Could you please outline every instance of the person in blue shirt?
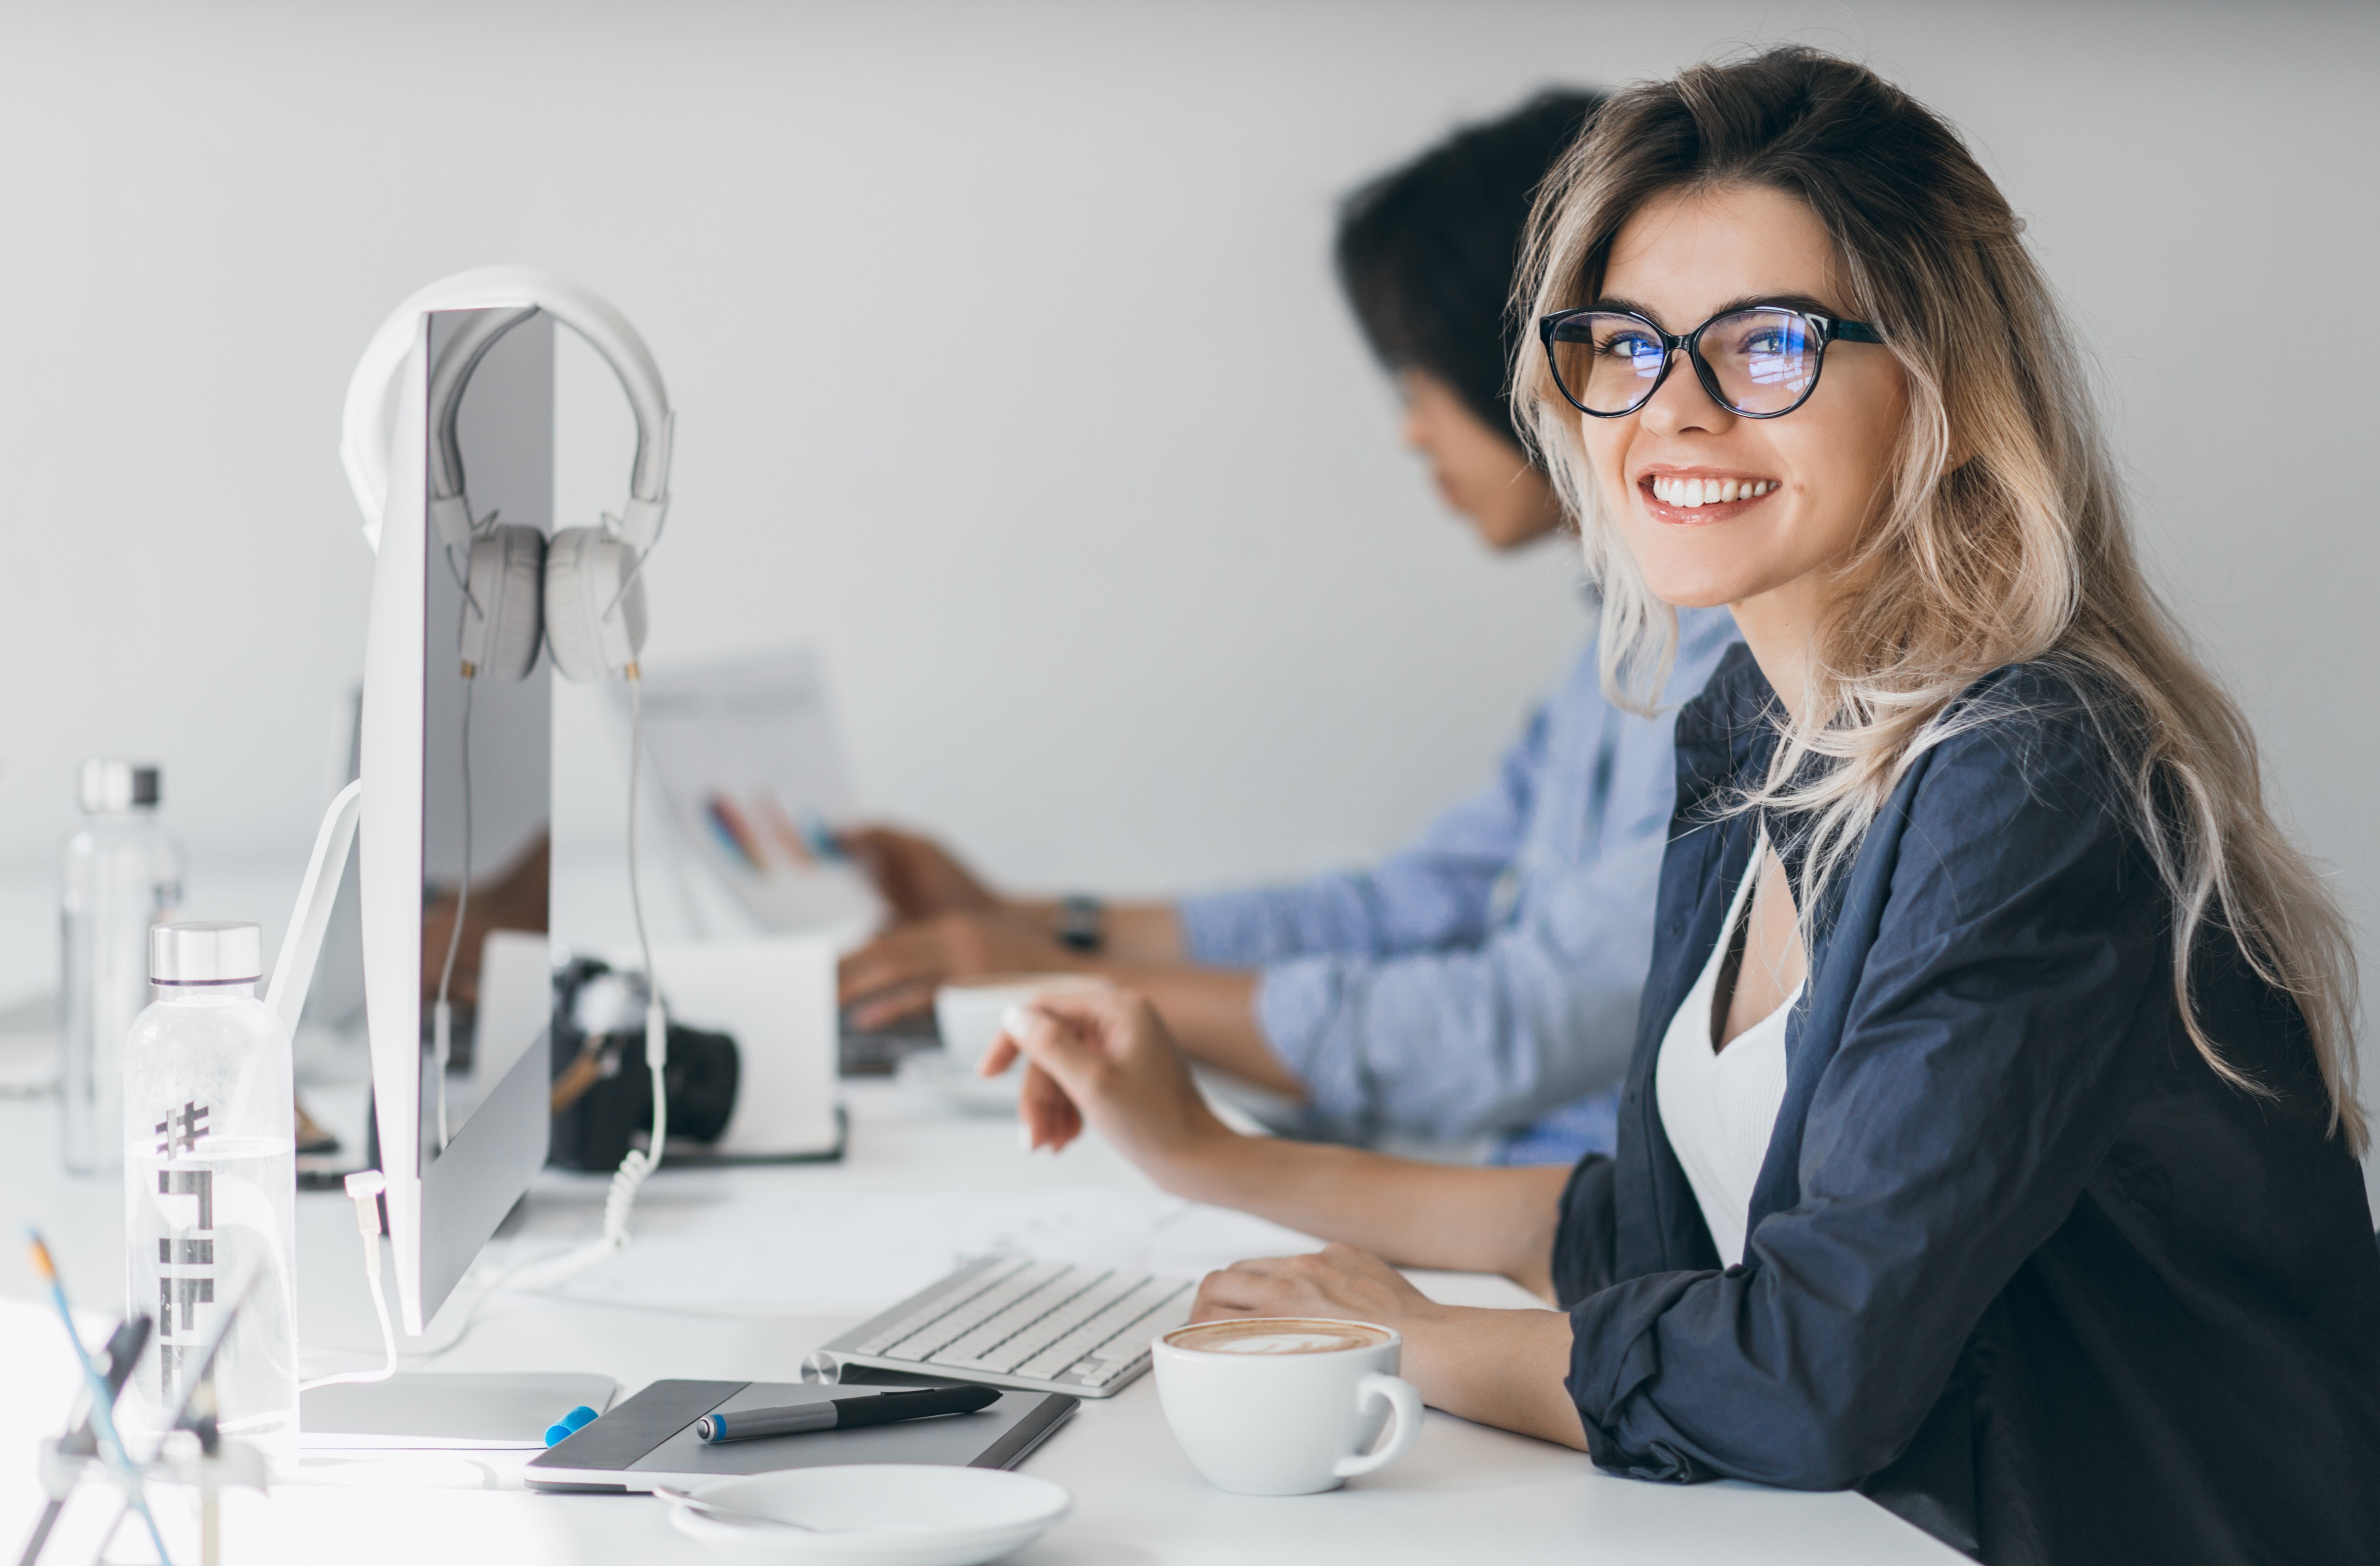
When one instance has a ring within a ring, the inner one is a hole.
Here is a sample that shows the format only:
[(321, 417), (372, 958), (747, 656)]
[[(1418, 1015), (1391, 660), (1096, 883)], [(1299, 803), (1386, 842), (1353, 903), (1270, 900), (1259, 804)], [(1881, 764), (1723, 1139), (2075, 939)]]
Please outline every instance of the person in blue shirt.
[[(930, 840), (878, 827), (845, 833), (845, 845), (870, 871), (900, 922), (843, 963), (842, 997), (856, 1026), (873, 1028), (928, 1006), (937, 983), (988, 974), (1075, 968), (1107, 972), (1153, 997), (1192, 1056), (1295, 1101), (1289, 1128), (1332, 1140), (1488, 1144), (1502, 1161), (1564, 1162), (1611, 1139), (1614, 1085), (1624, 1066), (1650, 948), (1653, 889), (1674, 790), (1670, 712), (1697, 691), (1736, 633), (1724, 609), (1687, 612), (1660, 713), (1645, 717), (1611, 704), (1591, 647), (1510, 748), (1491, 783), (1440, 815), (1412, 845), (1368, 870), (1162, 904), (1099, 906), (1002, 896)], [(1342, 284), (1375, 351), (1401, 385), (1407, 441), (1429, 458), (1439, 492), (1493, 550), (1516, 551), (1561, 530), (1560, 503), (1515, 435), (1505, 381), (1514, 340), (1506, 306), (1529, 205), (1544, 175), (1601, 101), (1588, 92), (1548, 92), (1496, 121), (1472, 127), (1358, 190), (1344, 205), (1335, 248)]]
[[(1011, 1014), (984, 1069), (1030, 1057), (1018, 1101), (1031, 1145), (1061, 1146), (1091, 1128), (1178, 1196), (1245, 1209), (1334, 1244), (1313, 1255), (1245, 1260), (1202, 1281), (1192, 1318), (1299, 1317), (1376, 1322), (1402, 1335), (1402, 1372), (1434, 1407), (1583, 1450), (1599, 1468), (1642, 1480), (1853, 1489), (1991, 1566), (2380, 1561), (2380, 1257), (2362, 1175), (2353, 933), (2323, 875), (2282, 833), (2265, 799), (2250, 718), (2196, 660), (2145, 579), (2077, 346), (2007, 200), (1950, 125), (1859, 64), (1791, 46), (1692, 69), (1615, 97), (1556, 176), (1534, 225), (1526, 313), (1538, 326), (1521, 395), (1606, 589), (1603, 646), (1658, 664), (1673, 605), (1729, 604), (1745, 637), (1677, 722), (1678, 791), (1616, 1150), (1562, 1170), (1457, 1168), (1230, 1131), (1207, 1110), (1154, 1010), (1123, 990), (1044, 997)], [(1427, 1298), (1399, 1268), (1503, 1272), (1554, 1308), (1463, 1308)], [(2204, 390), (2251, 408), (2300, 395), (2287, 357), (2232, 353)], [(2173, 351), (2201, 351), (2194, 310)]]

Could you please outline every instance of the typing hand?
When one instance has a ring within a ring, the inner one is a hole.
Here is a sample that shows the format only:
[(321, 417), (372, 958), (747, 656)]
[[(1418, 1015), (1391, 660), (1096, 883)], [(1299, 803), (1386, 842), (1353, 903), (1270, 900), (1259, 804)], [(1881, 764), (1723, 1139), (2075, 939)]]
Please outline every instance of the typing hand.
[(1365, 1321), (1389, 1327), (1411, 1338), (1415, 1327), (1439, 1308), (1394, 1269), (1373, 1253), (1346, 1244), (1332, 1244), (1318, 1254), (1244, 1260), (1203, 1279), (1191, 1315), (1194, 1321), (1246, 1317), (1296, 1317)]
[(900, 921), (920, 920), (953, 913), (995, 911), (1001, 899), (953, 856), (930, 839), (881, 826), (866, 826), (839, 832), (837, 844), (863, 870)]
[(854, 1026), (865, 1031), (931, 1007), (935, 988), (953, 980), (1001, 974), (1073, 970), (1087, 966), (1080, 954), (1060, 943), (1041, 922), (1030, 916), (997, 911), (950, 914), (894, 928), (843, 959), (839, 966), (839, 1002), (849, 1011)]
[(1018, 1103), (1029, 1147), (1062, 1148), (1078, 1137), (1087, 1123), (1164, 1186), (1185, 1172), (1202, 1151), (1235, 1137), (1207, 1107), (1176, 1045), (1153, 1008), (1139, 995), (1113, 990), (1081, 994), (1046, 994), (1011, 1014), (1010, 1026), (986, 1054), (979, 1069), (986, 1076), (1004, 1072), (1021, 1052), (1029, 1061)]

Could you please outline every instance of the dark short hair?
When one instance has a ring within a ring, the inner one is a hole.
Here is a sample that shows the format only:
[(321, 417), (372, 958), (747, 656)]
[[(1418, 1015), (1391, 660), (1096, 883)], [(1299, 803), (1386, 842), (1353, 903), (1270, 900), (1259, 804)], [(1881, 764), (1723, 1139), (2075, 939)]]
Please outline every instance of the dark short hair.
[(1374, 353), (1390, 370), (1418, 369), (1448, 383), (1481, 422), (1502, 434), (1514, 431), (1508, 375), (1517, 344), (1518, 322), (1509, 308), (1515, 271), (1536, 191), (1548, 173), (1605, 101), (1602, 92), (1548, 89), (1497, 119), (1463, 127), (1413, 160), (1366, 183), (1342, 200), (1334, 248), (1340, 283)]

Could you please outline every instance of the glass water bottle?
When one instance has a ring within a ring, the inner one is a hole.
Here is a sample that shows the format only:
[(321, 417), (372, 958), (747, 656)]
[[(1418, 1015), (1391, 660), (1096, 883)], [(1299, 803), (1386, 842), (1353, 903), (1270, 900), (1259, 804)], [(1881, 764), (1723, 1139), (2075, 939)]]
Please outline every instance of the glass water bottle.
[(214, 1364), (217, 1417), (224, 1433), (252, 1443), (279, 1469), (295, 1462), (298, 1428), (298, 1360), (295, 1311), (293, 1088), (290, 1039), (278, 1019), (255, 995), (262, 966), (261, 929), (254, 924), (182, 923), (157, 926), (152, 932), (150, 966), (157, 998), (133, 1023), (124, 1049), (124, 1147), (128, 1305), (154, 1317), (155, 1329), (120, 1407), (119, 1418), (152, 1436), (169, 1426), (227, 1309), (239, 1308)]
[(148, 942), (151, 925), (170, 917), (180, 900), (180, 854), (156, 817), (161, 786), (158, 768), (96, 759), (82, 764), (79, 793), (86, 820), (67, 844), (62, 864), (60, 1009), (62, 1149), (65, 1167), (76, 1172), (112, 1172), (121, 1166), (122, 1047), (134, 1019), (149, 1002)]

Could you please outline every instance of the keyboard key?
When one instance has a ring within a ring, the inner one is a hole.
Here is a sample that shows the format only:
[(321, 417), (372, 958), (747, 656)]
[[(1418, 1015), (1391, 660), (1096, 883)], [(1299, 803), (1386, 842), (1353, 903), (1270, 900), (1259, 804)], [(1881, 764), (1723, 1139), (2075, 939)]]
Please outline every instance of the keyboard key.
[(1029, 1257), (997, 1258), (970, 1287), (937, 1293), (931, 1303), (905, 1314), (891, 1327), (874, 1333), (850, 1352), (871, 1355), (881, 1354), (904, 1340), (1029, 1265)]
[(1052, 1279), (930, 1356), (930, 1362), (938, 1365), (983, 1364), (988, 1367), (987, 1354), (1002, 1349), (1022, 1334), (1034, 1334), (1045, 1341), (1056, 1333), (1039, 1331), (1042, 1322), (1067, 1314), (1084, 1294), (1096, 1293), (1108, 1274), (1072, 1269), (1066, 1275)]
[[(1015, 1374), (1030, 1378), (1052, 1378), (1095, 1353), (1179, 1294), (1185, 1314), (1192, 1286), (1177, 1280), (1150, 1278), (1080, 1327), (1017, 1367)], [(1127, 1359), (1136, 1357), (1146, 1347), (1146, 1334), (1132, 1341)]]
[(1109, 1274), (1093, 1287), (1086, 1290), (1002, 1344), (998, 1354), (1013, 1366), (1024, 1362), (1105, 1312), (1117, 1302), (1148, 1281), (1145, 1274)]
[(1148, 1367), (1149, 1338), (1185, 1320), (1196, 1292), (1190, 1283), (1135, 1272), (998, 1256), (968, 1263), (946, 1279), (855, 1329), (852, 1334), (827, 1346), (828, 1352), (891, 1368), (942, 1371), (1006, 1385), (1062, 1385), (1085, 1396), (1107, 1397)]
[(1019, 1301), (1071, 1269), (1064, 1262), (1034, 1262), (1021, 1268), (957, 1307), (936, 1317), (882, 1352), (892, 1357), (922, 1362)]
[[(1071, 1339), (1125, 1297), (1149, 1281), (1145, 1274), (1115, 1275), (1003, 1344), (990, 1358), (997, 1359), (1002, 1371), (1014, 1371), (1056, 1347), (1062, 1341)], [(1098, 1341), (1096, 1329), (1085, 1341), (1087, 1344)]]

